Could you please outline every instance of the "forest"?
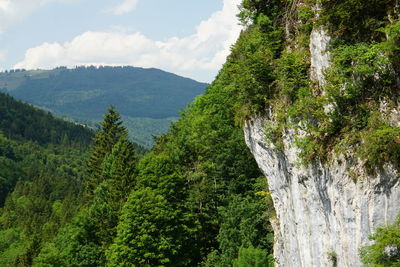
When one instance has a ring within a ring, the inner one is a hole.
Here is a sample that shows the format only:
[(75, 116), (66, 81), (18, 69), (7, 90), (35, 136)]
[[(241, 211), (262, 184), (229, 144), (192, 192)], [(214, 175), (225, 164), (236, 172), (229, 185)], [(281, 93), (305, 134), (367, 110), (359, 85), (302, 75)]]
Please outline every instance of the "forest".
[[(35, 139), (35, 135), (22, 133), (11, 135), (9, 139), (3, 135), (1, 149), (5, 176), (9, 179), (3, 188), (5, 199), (1, 213), (1, 251), (0, 264), (6, 266), (188, 266), (204, 262), (205, 266), (215, 266), (220, 259), (223, 267), (249, 260), (268, 265), (272, 242), (272, 231), (267, 219), (273, 213), (265, 182), (245, 146), (240, 128), (235, 127), (229, 110), (222, 111), (223, 102), (215, 106), (215, 100), (226, 98), (210, 88), (206, 98), (201, 96), (173, 127), (170, 134), (158, 138), (156, 145), (150, 153), (143, 155), (143, 150), (129, 141), (120, 117), (113, 107), (109, 108), (99, 129), (90, 143), (93, 132), (79, 125), (64, 122), (63, 128), (58, 125), (61, 121), (28, 105), (16, 101), (5, 95), (8, 102), (21, 105), (20, 111), (10, 115), (10, 123), (18, 120), (18, 115), (26, 118), (25, 123), (18, 124), (21, 129), (31, 126), (35, 129), (43, 129), (34, 123), (47, 123), (49, 131), (53, 126), (61, 136)], [(84, 138), (66, 137), (70, 128), (76, 133), (79, 128)], [(219, 110), (220, 114), (204, 117), (205, 109), (212, 113)], [(208, 136), (201, 140), (197, 139), (200, 130)], [(28, 117), (26, 113), (32, 114), (37, 110), (37, 116)]]
[[(185, 109), (166, 134), (157, 137), (150, 152), (131, 140), (123, 121), (122, 107), (109, 106), (97, 130), (55, 118), (51, 114), (0, 93), (0, 205), (0, 266), (142, 266), (265, 267), (274, 266), (274, 238), (273, 229), (276, 216), (267, 181), (245, 143), (242, 124), (251, 117), (268, 109), (276, 113), (274, 124), (265, 124), (266, 140), (280, 149), (284, 146), (282, 133), (294, 127), (302, 127), (307, 134), (295, 141), (300, 151), (301, 164), (306, 165), (315, 160), (329, 161), (330, 152), (343, 150), (347, 145), (356, 147), (356, 157), (363, 159), (369, 172), (375, 172), (388, 162), (399, 168), (400, 157), (399, 128), (391, 125), (376, 110), (384, 96), (394, 105), (398, 88), (396, 77), (387, 67), (398, 68), (400, 22), (388, 20), (385, 14), (376, 11), (380, 5), (392, 6), (395, 1), (385, 0), (374, 1), (346, 0), (338, 4), (331, 0), (321, 1), (325, 8), (317, 20), (310, 6), (315, 3), (311, 0), (295, 12), (295, 19), (287, 16), (291, 1), (271, 0), (243, 0), (239, 17), (244, 29), (214, 82)], [(309, 38), (313, 23), (325, 23), (339, 38), (333, 49), (333, 67), (327, 74), (328, 91), (325, 95), (309, 78)], [(395, 251), (389, 257), (385, 250), (389, 245), (400, 246), (398, 222), (379, 229), (370, 237), (374, 244), (360, 249), (361, 260), (369, 266), (399, 266), (400, 254)], [(282, 18), (299, 22), (296, 28), (285, 29)], [(362, 25), (354, 23), (360, 13), (369, 15), (369, 19)], [(323, 110), (326, 103), (335, 103), (333, 112), (328, 113)]]

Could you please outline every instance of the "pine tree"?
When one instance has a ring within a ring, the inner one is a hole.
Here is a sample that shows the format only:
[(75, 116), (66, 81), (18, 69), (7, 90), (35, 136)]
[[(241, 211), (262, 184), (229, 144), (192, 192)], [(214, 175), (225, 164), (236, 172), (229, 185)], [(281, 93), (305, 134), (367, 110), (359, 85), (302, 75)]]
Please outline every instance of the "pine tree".
[(73, 220), (55, 240), (51, 245), (47, 245), (37, 260), (38, 266), (56, 265), (61, 266), (105, 266), (105, 252), (112, 243), (117, 233), (117, 226), (122, 206), (125, 202), (134, 184), (137, 156), (135, 147), (127, 138), (127, 132), (121, 124), (119, 114), (111, 107), (106, 115), (99, 132), (95, 135), (91, 156), (88, 163), (88, 170), (89, 176), (86, 181), (88, 202), (87, 206), (81, 207), (79, 214)]
[(125, 202), (134, 184), (134, 173), (138, 158), (136, 151), (133, 145), (130, 141), (126, 139), (122, 139), (116, 144), (114, 146), (111, 153), (104, 160), (102, 166), (102, 179), (109, 181), (109, 185), (111, 194), (111, 200), (114, 204), (115, 210), (119, 210), (124, 202)]
[(100, 244), (104, 247), (106, 247), (112, 243), (112, 241), (116, 234), (116, 227), (118, 223), (118, 219), (122, 206), (126, 201), (134, 184), (134, 172), (137, 160), (136, 155), (131, 142), (125, 139), (123, 139), (116, 144), (113, 149), (111, 154), (107, 155), (102, 165), (102, 178), (103, 182), (95, 189), (92, 203), (88, 211), (89, 217), (94, 221), (93, 224), (95, 231), (93, 234), (96, 243)]
[(85, 181), (86, 189), (86, 196), (92, 196), (95, 188), (103, 181), (102, 176), (102, 165), (104, 160), (107, 155), (111, 153), (114, 146), (119, 140), (126, 139), (128, 134), (126, 128), (122, 124), (121, 118), (118, 112), (116, 111), (114, 106), (110, 106), (107, 113), (104, 115), (104, 119), (100, 126), (98, 131), (93, 139), (93, 145), (91, 151), (90, 157), (87, 164), (87, 168), (88, 176)]

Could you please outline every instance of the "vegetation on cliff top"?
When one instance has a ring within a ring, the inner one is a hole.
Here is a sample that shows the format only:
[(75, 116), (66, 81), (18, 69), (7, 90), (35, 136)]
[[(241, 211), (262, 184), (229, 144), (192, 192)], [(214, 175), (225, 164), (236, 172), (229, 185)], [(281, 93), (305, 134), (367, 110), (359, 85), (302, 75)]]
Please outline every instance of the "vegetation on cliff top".
[[(391, 122), (390, 112), (398, 103), (399, 28), (400, 24), (396, 7), (396, 1), (385, 0), (369, 1), (348, 0), (339, 2), (328, 0), (320, 1), (318, 10), (314, 8), (316, 1), (244, 1), (240, 15), (243, 24), (248, 25), (232, 51), (231, 59), (238, 61), (239, 68), (230, 75), (235, 85), (232, 89), (239, 96), (236, 109), (236, 116), (239, 123), (255, 114), (262, 114), (269, 109), (272, 116), (265, 126), (266, 139), (276, 145), (277, 149), (283, 149), (282, 136), (289, 127), (306, 132), (306, 136), (296, 139), (303, 165), (308, 164), (317, 159), (328, 160), (333, 151), (346, 154), (363, 159), (366, 169), (371, 172), (389, 162), (399, 168), (400, 129)], [(325, 71), (326, 84), (322, 86), (314, 81), (310, 80), (310, 54), (308, 42), (312, 28), (325, 27), (332, 38), (329, 48), (332, 67)]]

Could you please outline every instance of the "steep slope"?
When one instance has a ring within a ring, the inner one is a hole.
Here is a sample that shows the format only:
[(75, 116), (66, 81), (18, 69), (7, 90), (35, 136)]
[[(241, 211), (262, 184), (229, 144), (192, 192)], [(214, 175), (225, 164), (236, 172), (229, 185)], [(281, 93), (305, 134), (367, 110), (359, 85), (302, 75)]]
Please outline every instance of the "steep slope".
[[(281, 25), (284, 44), (277, 56), (270, 58), (267, 64), (273, 69), (269, 86), (260, 90), (263, 104), (246, 116), (244, 130), (246, 141), (259, 166), (267, 177), (276, 212), (274, 255), (278, 266), (361, 266), (359, 251), (361, 247), (370, 243), (368, 237), (375, 227), (393, 222), (399, 212), (400, 198), (399, 167), (400, 154), (399, 83), (399, 18), (397, 1), (361, 1), (355, 0), (337, 1), (326, 0), (322, 1), (247, 1), (246, 17), (254, 24), (248, 30), (267, 36), (277, 29), (275, 25)], [(274, 30), (266, 28), (256, 28), (272, 22), (275, 26)], [(254, 95), (246, 98), (248, 102), (261, 100)], [(269, 54), (272, 49), (265, 45), (260, 49)], [(276, 13), (266, 12), (267, 8), (275, 9)]]
[(55, 118), (49, 113), (0, 93), (0, 227), (0, 266), (30, 266), (32, 258), (35, 254), (38, 246), (53, 236), (60, 226), (69, 220), (76, 211), (80, 200), (85, 163), (85, 156), (88, 151), (94, 131), (86, 127)]
[(0, 73), (0, 88), (16, 98), (49, 110), (56, 114), (91, 124), (99, 122), (104, 112), (110, 104), (115, 105), (125, 119), (130, 122), (128, 126), (134, 140), (148, 147), (152, 142), (152, 135), (158, 135), (164, 133), (169, 128), (169, 123), (178, 117), (178, 111), (182, 109), (198, 95), (203, 93), (207, 84), (201, 83), (156, 69), (146, 69), (130, 67), (78, 67), (74, 69), (59, 68), (48, 71), (13, 71)]
[(72, 161), (76, 155), (88, 149), (94, 132), (90, 129), (84, 126), (64, 121), (54, 117), (49, 113), (22, 102), (18, 101), (7, 95), (0, 93), (0, 136), (1, 140), (0, 153), (0, 205), (3, 205), (4, 201), (9, 193), (11, 192), (18, 181), (28, 181), (32, 180), (31, 174), (34, 176), (42, 171), (40, 167), (46, 165), (46, 161), (51, 161), (51, 159), (46, 159), (50, 154), (54, 154), (54, 160), (65, 158)]
[(48, 112), (41, 110), (21, 101), (16, 100), (10, 96), (0, 92), (0, 131), (2, 131), (6, 137), (16, 140), (33, 141), (43, 145), (50, 144), (60, 144), (63, 142), (77, 144), (82, 143), (85, 147), (89, 144), (93, 134), (92, 130), (82, 125), (68, 122), (54, 117)]

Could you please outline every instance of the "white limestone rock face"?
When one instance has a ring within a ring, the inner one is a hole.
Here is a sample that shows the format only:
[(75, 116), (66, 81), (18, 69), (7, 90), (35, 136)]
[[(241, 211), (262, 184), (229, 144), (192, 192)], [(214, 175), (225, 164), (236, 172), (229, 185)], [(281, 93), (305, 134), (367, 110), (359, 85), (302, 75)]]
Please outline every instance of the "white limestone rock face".
[[(277, 266), (299, 266), (308, 267), (333, 266), (332, 257), (337, 259), (337, 266), (361, 266), (359, 258), (359, 247), (369, 244), (368, 236), (372, 233), (374, 227), (393, 222), (398, 214), (400, 205), (400, 185), (397, 171), (389, 166), (373, 177), (367, 177), (359, 162), (352, 162), (342, 156), (329, 164), (316, 163), (306, 167), (299, 165), (298, 151), (293, 143), (294, 132), (288, 133), (284, 136), (285, 152), (280, 152), (271, 144), (265, 141), (263, 127), (265, 122), (269, 118), (257, 118), (247, 122), (244, 129), (246, 142), (261, 169), (267, 178), (277, 215), (277, 225), (275, 225), (275, 245), (274, 250)], [(353, 177), (358, 172), (361, 177)]]
[[(298, 150), (294, 143), (295, 137), (303, 134), (292, 130), (284, 134), (284, 151), (279, 151), (270, 143), (266, 141), (263, 128), (266, 121), (270, 120), (270, 113), (262, 117), (258, 117), (246, 122), (244, 129), (246, 142), (261, 169), (267, 178), (277, 215), (274, 225), (275, 239), (274, 252), (277, 266), (288, 267), (310, 267), (335, 266), (354, 267), (361, 266), (359, 255), (359, 248), (370, 243), (368, 237), (376, 226), (384, 225), (394, 221), (399, 211), (400, 203), (400, 190), (399, 175), (393, 167), (387, 166), (373, 177), (369, 177), (365, 172), (362, 163), (349, 157), (341, 156), (328, 163), (316, 162), (309, 166), (303, 166), (299, 164)], [(330, 56), (327, 50), (330, 39), (325, 30), (321, 27), (313, 30), (310, 43), (311, 59), (311, 79), (322, 88), (325, 84), (324, 70), (330, 66)]]
[(330, 67), (330, 54), (328, 50), (328, 46), (331, 39), (326, 30), (321, 26), (316, 28), (311, 32), (310, 41), (311, 63), (311, 70), (310, 74), (312, 80), (316, 82), (322, 87), (324, 86), (326, 82), (324, 76), (324, 70)]

